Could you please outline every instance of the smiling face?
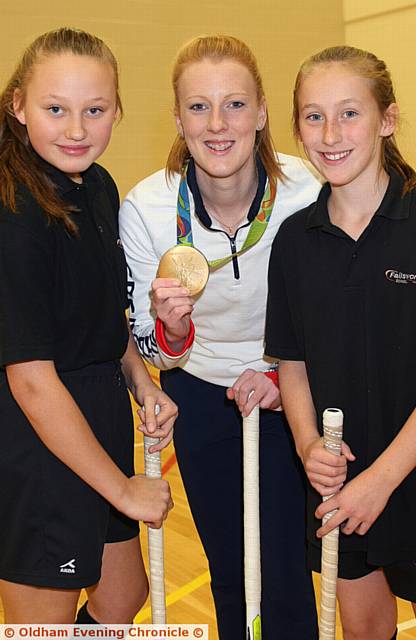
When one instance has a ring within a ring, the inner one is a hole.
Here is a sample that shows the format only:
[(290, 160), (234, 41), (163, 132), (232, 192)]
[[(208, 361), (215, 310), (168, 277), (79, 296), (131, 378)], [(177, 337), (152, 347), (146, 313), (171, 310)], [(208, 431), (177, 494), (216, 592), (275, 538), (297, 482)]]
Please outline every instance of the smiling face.
[(114, 72), (109, 63), (88, 56), (66, 53), (45, 57), (34, 65), (23, 94), (17, 90), (14, 99), (14, 109), (16, 117), (26, 127), (31, 144), (39, 156), (68, 175), (72, 180), (81, 181), (81, 175), (105, 150), (110, 139), (113, 125), (117, 116), (116, 95)]
[(178, 132), (185, 140), (190, 153), (195, 161), (197, 173), (202, 172), (207, 178), (229, 178), (235, 176), (251, 176), (255, 172), (254, 149), (257, 131), (263, 128), (266, 118), (266, 107), (264, 99), (258, 104), (255, 82), (248, 69), (240, 63), (231, 59), (216, 61), (206, 59), (188, 65), (180, 77), (178, 85), (178, 104), (176, 118)]
[(383, 138), (393, 134), (398, 108), (392, 103), (382, 115), (371, 89), (371, 80), (360, 76), (346, 65), (337, 62), (318, 65), (302, 78), (298, 96), (298, 107), (299, 111), (298, 132), (307, 156), (319, 172), (334, 186), (342, 186), (359, 181), (364, 184), (374, 183), (381, 170), (381, 147)]

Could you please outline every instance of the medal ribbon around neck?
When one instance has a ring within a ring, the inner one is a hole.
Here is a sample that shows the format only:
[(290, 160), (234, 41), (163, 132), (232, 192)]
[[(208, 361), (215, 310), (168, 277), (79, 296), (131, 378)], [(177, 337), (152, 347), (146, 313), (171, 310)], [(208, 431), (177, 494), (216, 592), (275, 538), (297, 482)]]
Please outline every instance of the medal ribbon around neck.
[[(275, 201), (277, 189), (276, 178), (268, 179), (265, 191), (258, 213), (250, 225), (249, 231), (241, 249), (237, 252), (225, 257), (214, 260), (208, 261), (211, 271), (228, 263), (248, 250), (260, 240), (268, 225)], [(186, 164), (183, 168), (178, 194), (177, 205), (177, 244), (193, 247), (193, 237), (192, 230), (188, 188), (186, 178), (188, 165)]]

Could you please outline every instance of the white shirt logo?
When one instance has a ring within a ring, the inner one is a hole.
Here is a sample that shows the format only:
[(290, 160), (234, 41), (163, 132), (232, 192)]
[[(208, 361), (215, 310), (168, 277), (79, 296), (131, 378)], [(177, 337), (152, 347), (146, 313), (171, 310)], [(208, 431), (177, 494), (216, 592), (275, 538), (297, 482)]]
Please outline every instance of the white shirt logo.
[(75, 572), (75, 558), (74, 558), (62, 565), (60, 565), (60, 573), (70, 573), (74, 574)]

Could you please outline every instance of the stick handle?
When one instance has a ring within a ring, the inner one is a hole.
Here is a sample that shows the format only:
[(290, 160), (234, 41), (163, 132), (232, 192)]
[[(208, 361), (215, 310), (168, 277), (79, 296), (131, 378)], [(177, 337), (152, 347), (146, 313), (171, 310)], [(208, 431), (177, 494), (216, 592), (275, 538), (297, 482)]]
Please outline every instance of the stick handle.
[(260, 529), (259, 496), (259, 408), (257, 405), (249, 416), (243, 419), (243, 462), (244, 484), (244, 552), (245, 588), (247, 623), (247, 640), (261, 640), (261, 619), (260, 614), (261, 592)]
[[(150, 592), (152, 616), (152, 624), (166, 624), (166, 609), (165, 594), (164, 571), (164, 555), (163, 526), (159, 529), (153, 529), (148, 527), (148, 544), (150, 579)], [(149, 454), (149, 447), (155, 444), (156, 439), (144, 435), (144, 447), (145, 473), (146, 477), (155, 478), (161, 478), (161, 461), (160, 452)]]
[[(339, 529), (338, 527), (322, 538), (321, 594), (319, 640), (335, 640), (336, 624), (336, 591), (338, 564), (338, 549)], [(343, 425), (343, 414), (341, 410), (333, 408), (324, 410), (323, 417), (324, 441), (324, 448), (336, 455), (340, 455), (341, 449)], [(336, 511), (331, 511), (323, 517), (323, 525), (333, 516)], [(322, 499), (326, 500), (333, 496), (327, 496)]]

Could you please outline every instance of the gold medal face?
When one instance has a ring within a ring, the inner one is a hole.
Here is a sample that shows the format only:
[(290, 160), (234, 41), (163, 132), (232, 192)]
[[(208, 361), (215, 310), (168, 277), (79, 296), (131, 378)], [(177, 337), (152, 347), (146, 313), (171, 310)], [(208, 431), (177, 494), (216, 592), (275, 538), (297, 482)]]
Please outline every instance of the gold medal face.
[(207, 282), (209, 275), (209, 265), (204, 255), (198, 250), (193, 247), (182, 245), (176, 245), (164, 253), (160, 261), (158, 271), (158, 277), (163, 278), (174, 278), (179, 280), (183, 286), (189, 290), (191, 297), (195, 296), (203, 290)]

